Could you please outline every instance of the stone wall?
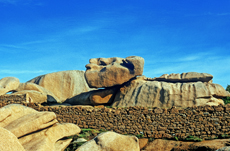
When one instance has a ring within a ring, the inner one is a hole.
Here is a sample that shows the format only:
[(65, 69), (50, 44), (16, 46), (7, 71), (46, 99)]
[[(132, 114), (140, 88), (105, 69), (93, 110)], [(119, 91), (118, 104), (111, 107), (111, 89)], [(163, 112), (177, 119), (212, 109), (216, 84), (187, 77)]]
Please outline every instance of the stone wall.
[[(185, 138), (190, 135), (196, 136), (204, 139), (217, 137), (221, 135), (230, 135), (230, 105), (221, 106), (207, 106), (191, 107), (184, 109), (171, 108), (171, 109), (152, 108), (140, 107), (117, 108), (95, 107), (89, 108), (77, 106), (71, 106), (67, 107), (57, 106), (53, 107), (47, 106), (43, 106), (39, 104), (33, 103), (24, 103), (26, 102), (20, 104), (31, 107), (39, 111), (51, 111), (56, 113), (59, 122), (72, 123), (77, 124), (81, 128), (88, 128), (110, 130), (123, 134), (132, 134), (136, 135), (140, 134), (144, 134), (145, 137), (160, 138), (172, 138), (176, 137), (181, 138)], [(0, 98), (0, 107), (10, 104), (14, 103), (23, 102), (23, 96), (16, 98), (10, 98), (10, 97), (6, 99)]]

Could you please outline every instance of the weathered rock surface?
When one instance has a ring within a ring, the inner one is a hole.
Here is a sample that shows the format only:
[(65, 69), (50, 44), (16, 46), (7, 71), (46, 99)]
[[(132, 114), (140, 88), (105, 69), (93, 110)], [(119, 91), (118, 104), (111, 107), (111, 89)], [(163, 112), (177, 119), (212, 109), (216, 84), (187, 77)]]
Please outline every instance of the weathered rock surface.
[(0, 127), (0, 151), (25, 151), (23, 147), (20, 143), (17, 137), (12, 133), (4, 128)]
[[(68, 146), (72, 139), (60, 140), (62, 138), (69, 136), (75, 135), (80, 133), (80, 128), (76, 125), (71, 123), (67, 123), (59, 124), (56, 118), (56, 114), (52, 112), (39, 112), (31, 108), (16, 104), (12, 104), (4, 107), (0, 108), (0, 128), (4, 128), (4, 129), (9, 131), (16, 139), (22, 147), (27, 151), (32, 151), (36, 150), (43, 151), (62, 151)], [(5, 135), (5, 133), (0, 133), (0, 135)], [(0, 141), (0, 143), (0, 149), (2, 146)], [(9, 137), (11, 137), (10, 135), (9, 133)], [(11, 144), (12, 146), (15, 144)]]
[(3, 95), (7, 93), (8, 92), (13, 91), (18, 88), (18, 87), (20, 83), (19, 79), (14, 77), (7, 77), (0, 79), (0, 95)]
[(65, 103), (68, 103), (74, 105), (104, 105), (113, 103), (116, 93), (118, 89), (118, 87), (110, 87), (112, 88), (107, 88), (103, 89), (93, 90), (88, 92), (82, 93), (72, 98), (66, 100)]
[(171, 73), (173, 74), (168, 75), (170, 74), (165, 74), (159, 77), (155, 78), (156, 81), (174, 82), (197, 82), (199, 81), (204, 82), (208, 82), (212, 80), (213, 76), (211, 74), (205, 73), (189, 72), (186, 73), (178, 74)]
[(87, 64), (86, 67), (87, 68), (85, 74), (86, 79), (89, 86), (93, 88), (110, 87), (123, 84), (123, 83), (128, 81), (134, 77), (142, 75), (143, 72), (144, 60), (142, 57), (135, 56), (131, 56), (124, 59), (124, 58), (115, 57), (111, 58), (98, 58), (90, 59), (90, 64)]
[(94, 151), (92, 150), (99, 151), (136, 151), (140, 151), (138, 138), (137, 138), (134, 136), (127, 136), (115, 133), (116, 132), (104, 132), (106, 133), (102, 133), (93, 139), (87, 142), (78, 148), (76, 151)]
[[(56, 142), (62, 138), (69, 136), (75, 135), (80, 133), (81, 130), (80, 129), (77, 125), (69, 123), (65, 124), (58, 124), (58, 123), (49, 128), (32, 134), (19, 138), (19, 141), (25, 149), (26, 150), (32, 151), (36, 150), (47, 151), (53, 151), (55, 150), (55, 146), (60, 145), (60, 142)], [(61, 150), (60, 147), (59, 150)], [(64, 150), (63, 147), (62, 149)], [(65, 144), (64, 146), (66, 146)], [(57, 143), (59, 144), (56, 144)]]
[(30, 103), (42, 103), (47, 102), (47, 95), (42, 93), (38, 91), (32, 90), (21, 90), (23, 91), (19, 91), (11, 94), (12, 95), (20, 95), (24, 94), (26, 95), (26, 99), (25, 102)]
[(63, 71), (51, 73), (44, 75), (39, 76), (27, 82), (31, 82), (39, 85), (43, 87), (51, 92), (62, 102), (64, 102), (66, 99), (71, 98), (83, 92), (87, 92), (91, 90), (86, 82), (84, 74), (85, 73), (84, 71), (74, 70), (71, 70), (67, 71)]
[(10, 123), (6, 126), (3, 128), (5, 128), (13, 133), (15, 136), (20, 137), (33, 132), (46, 128), (53, 125), (59, 121), (56, 120), (56, 116), (55, 113), (51, 112), (38, 112), (36, 113), (28, 114), (22, 117), (17, 119)]
[(210, 140), (199, 142), (188, 142), (169, 140), (157, 139), (147, 144), (147, 146), (143, 149), (146, 151), (173, 151), (186, 151), (197, 150), (201, 150), (205, 151), (207, 150), (214, 151), (227, 145), (225, 144), (228, 143), (229, 143), (230, 139), (220, 139)]
[(8, 105), (2, 108), (0, 108), (0, 127), (4, 127), (6, 126), (17, 119), (18, 119), (26, 115), (34, 113), (37, 113), (37, 111), (31, 108), (23, 106), (24, 105), (12, 104), (10, 105)]
[(156, 107), (170, 107), (174, 106), (181, 107), (190, 107), (194, 105), (198, 106), (203, 105), (214, 105), (225, 104), (221, 98), (225, 97), (228, 95), (226, 90), (221, 86), (217, 84), (202, 82), (197, 82), (179, 83), (181, 82), (173, 83), (161, 81), (150, 81), (145, 79), (145, 77), (139, 77), (136, 79), (126, 83), (117, 93), (115, 97), (114, 102), (111, 106), (117, 106), (124, 107), (133, 106)]
[(19, 91), (30, 90), (34, 90), (46, 95), (47, 95), (47, 102), (54, 103), (60, 102), (60, 101), (53, 93), (41, 86), (34, 83), (28, 82), (24, 83), (20, 83), (19, 87), (15, 90), (17, 91), (21, 92)]

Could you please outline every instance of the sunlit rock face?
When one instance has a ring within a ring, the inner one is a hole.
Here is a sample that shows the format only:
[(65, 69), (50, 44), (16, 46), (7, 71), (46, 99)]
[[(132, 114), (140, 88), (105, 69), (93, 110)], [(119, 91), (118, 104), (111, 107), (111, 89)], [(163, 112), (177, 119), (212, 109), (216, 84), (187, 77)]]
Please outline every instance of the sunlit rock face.
[(110, 87), (117, 85), (120, 85), (124, 83), (137, 76), (138, 76), (142, 75), (143, 71), (144, 64), (144, 60), (142, 57), (136, 56), (129, 56), (131, 57), (123, 58), (116, 57), (110, 58), (96, 58), (90, 59), (90, 63), (86, 65), (86, 70), (85, 74), (86, 80), (88, 84), (91, 88), (95, 88)]
[[(181, 82), (180, 80), (171, 82), (167, 82), (162, 80), (158, 81), (157, 78), (150, 79), (143, 76), (135, 79), (126, 83), (124, 86), (119, 89), (116, 95), (112, 106), (127, 107), (132, 106), (155, 107), (170, 107), (174, 106), (181, 107), (202, 106), (207, 105), (214, 105), (216, 106), (220, 104), (224, 104), (222, 98), (228, 96), (229, 94), (221, 85), (212, 83), (210, 81), (204, 82), (200, 82), (199, 76), (197, 82), (184, 82), (184, 78)], [(194, 81), (194, 76), (192, 81)]]
[(60, 101), (58, 102), (64, 102), (66, 99), (74, 97), (74, 96), (84, 92), (87, 92), (91, 90), (86, 82), (84, 74), (84, 71), (74, 70), (69, 70), (67, 71), (63, 71), (55, 72), (44, 75), (39, 76), (34, 78), (27, 82), (29, 82), (34, 83), (44, 88), (53, 94), (53, 98), (58, 98), (56, 99)]

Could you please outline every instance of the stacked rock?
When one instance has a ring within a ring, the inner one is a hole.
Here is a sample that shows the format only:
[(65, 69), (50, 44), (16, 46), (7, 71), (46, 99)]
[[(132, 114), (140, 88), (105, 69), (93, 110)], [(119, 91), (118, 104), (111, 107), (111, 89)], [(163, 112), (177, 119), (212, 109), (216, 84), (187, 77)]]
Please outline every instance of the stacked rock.
[[(137, 56), (131, 56), (126, 58), (112, 57), (114, 58), (94, 58), (89, 60), (90, 63), (86, 65), (86, 71), (73, 70), (56, 72), (36, 77), (25, 83), (20, 83), (18, 78), (11, 77), (7, 77), (0, 80), (0, 95), (25, 95), (26, 99), (25, 102), (36, 103), (42, 103), (47, 105), (53, 105), (56, 103), (68, 105), (89, 105), (93, 106), (98, 105), (110, 105), (116, 107), (143, 106), (144, 107), (170, 107), (174, 106), (181, 107), (187, 107), (203, 105), (215, 105), (224, 104), (222, 98), (230, 95), (222, 86), (212, 83), (213, 75), (206, 73), (191, 72), (179, 74), (165, 74), (159, 77), (153, 78), (147, 78), (143, 76), (144, 62), (144, 58)], [(11, 94), (5, 94), (8, 92), (14, 92)]]

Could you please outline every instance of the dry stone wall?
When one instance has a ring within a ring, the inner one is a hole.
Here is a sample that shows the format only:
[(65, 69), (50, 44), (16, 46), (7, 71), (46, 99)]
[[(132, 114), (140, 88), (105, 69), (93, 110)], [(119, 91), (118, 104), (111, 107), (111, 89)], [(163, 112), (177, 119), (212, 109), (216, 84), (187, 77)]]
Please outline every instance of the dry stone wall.
[[(23, 105), (33, 108), (39, 111), (51, 111), (56, 113), (58, 121), (62, 123), (72, 123), (76, 124), (81, 128), (88, 128), (110, 130), (114, 131), (121, 134), (133, 134), (135, 135), (142, 134), (146, 137), (155, 138), (172, 138), (176, 137), (181, 138), (185, 138), (190, 135), (196, 136), (204, 139), (217, 137), (221, 135), (230, 135), (230, 105), (208, 106), (197, 106), (191, 107), (184, 109), (178, 109), (174, 107), (169, 109), (139, 107), (118, 108), (94, 107), (87, 108), (78, 106), (71, 106), (67, 107), (57, 106), (53, 107), (47, 106), (43, 106), (39, 104), (33, 103), (25, 103), (24, 101)], [(10, 104), (14, 103), (23, 102), (24, 97), (19, 97), (17, 98), (0, 98), (0, 107)]]

